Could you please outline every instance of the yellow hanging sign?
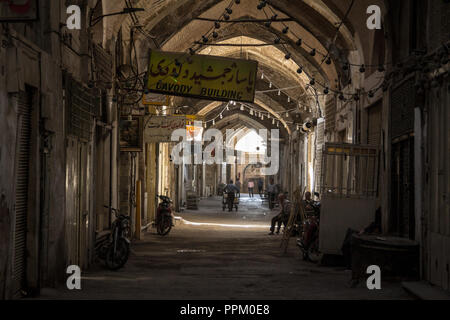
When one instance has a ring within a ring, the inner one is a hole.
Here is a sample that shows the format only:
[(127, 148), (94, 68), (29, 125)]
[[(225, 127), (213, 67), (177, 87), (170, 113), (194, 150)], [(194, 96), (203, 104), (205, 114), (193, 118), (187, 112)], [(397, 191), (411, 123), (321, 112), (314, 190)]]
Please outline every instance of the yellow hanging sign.
[(231, 101), (229, 100), (253, 103), (255, 95), (255, 88), (258, 63), (252, 60), (235, 59), (205, 55), (192, 55), (185, 53), (178, 53), (158, 51), (151, 50), (150, 54), (147, 86), (150, 92), (170, 95), (191, 97), (208, 100), (221, 101)]

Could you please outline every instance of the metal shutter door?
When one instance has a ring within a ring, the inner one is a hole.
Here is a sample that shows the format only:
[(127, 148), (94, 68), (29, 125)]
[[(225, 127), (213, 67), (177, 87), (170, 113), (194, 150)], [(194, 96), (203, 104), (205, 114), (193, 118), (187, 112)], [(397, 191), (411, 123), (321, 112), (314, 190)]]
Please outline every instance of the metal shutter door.
[(15, 202), (14, 246), (13, 277), (13, 293), (16, 294), (26, 285), (26, 238), (27, 226), (29, 170), (30, 154), (31, 122), (31, 95), (23, 92), (18, 95), (17, 102), (18, 102), (19, 122), (19, 134), (17, 144), (17, 156)]
[(381, 141), (381, 125), (382, 127), (381, 119), (382, 121), (381, 112), (382, 106), (381, 102), (380, 102), (375, 105), (369, 108), (368, 111), (368, 144), (370, 145), (374, 145), (379, 146)]
[(316, 154), (315, 175), (315, 190), (316, 192), (320, 192), (321, 188), (322, 166), (322, 157), (323, 147), (325, 140), (324, 134), (325, 128), (325, 122), (322, 122), (317, 125), (317, 131), (316, 150)]

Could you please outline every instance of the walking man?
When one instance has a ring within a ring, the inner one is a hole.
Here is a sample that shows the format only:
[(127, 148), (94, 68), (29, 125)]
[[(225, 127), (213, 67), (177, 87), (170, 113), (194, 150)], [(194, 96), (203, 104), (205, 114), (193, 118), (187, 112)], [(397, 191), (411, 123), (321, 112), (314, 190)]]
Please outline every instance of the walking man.
[(238, 179), (237, 177), (236, 182), (235, 184), (238, 190), (237, 192), (237, 196), (240, 197), (241, 183), (239, 177)]
[(263, 180), (260, 178), (258, 181), (258, 192), (260, 196), (261, 199), (262, 197), (263, 191), (263, 187), (264, 185)]
[(253, 198), (254, 192), (254, 184), (253, 180), (249, 180), (248, 185), (248, 187), (249, 197)]

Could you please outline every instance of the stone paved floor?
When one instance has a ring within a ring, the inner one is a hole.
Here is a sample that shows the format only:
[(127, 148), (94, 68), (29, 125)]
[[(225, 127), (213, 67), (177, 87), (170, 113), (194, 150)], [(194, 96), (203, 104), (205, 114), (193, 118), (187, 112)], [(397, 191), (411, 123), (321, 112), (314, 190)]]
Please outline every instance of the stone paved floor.
[(116, 272), (108, 271), (100, 265), (95, 266), (82, 274), (82, 291), (70, 291), (63, 288), (42, 290), (41, 299), (234, 299), (262, 300), (267, 299), (412, 299), (398, 283), (382, 282), (382, 290), (370, 291), (362, 284), (355, 288), (350, 288), (348, 284), (351, 274), (340, 267), (325, 267), (303, 261), (299, 251), (292, 240), (287, 254), (282, 254), (280, 247), (281, 236), (268, 236), (268, 228), (271, 218), (276, 214), (276, 210), (270, 212), (266, 205), (262, 205), (258, 196), (252, 199), (243, 196), (238, 212), (222, 212), (220, 197), (200, 201), (200, 211), (186, 211), (182, 212), (175, 228), (165, 237), (156, 236), (154, 228), (145, 234), (143, 241), (133, 242), (131, 255), (126, 267)]

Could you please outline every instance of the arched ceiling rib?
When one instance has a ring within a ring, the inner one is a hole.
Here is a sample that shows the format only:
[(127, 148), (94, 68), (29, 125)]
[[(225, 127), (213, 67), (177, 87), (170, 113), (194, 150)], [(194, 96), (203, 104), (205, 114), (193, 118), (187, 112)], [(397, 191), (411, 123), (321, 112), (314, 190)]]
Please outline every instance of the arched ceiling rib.
[[(305, 30), (298, 34), (306, 39), (320, 42), (322, 46), (326, 47), (336, 34), (337, 23), (344, 19), (343, 24), (337, 33), (336, 46), (345, 54), (358, 48), (368, 51), (367, 43), (373, 32), (367, 30), (366, 23), (366, 10), (369, 5), (379, 5), (384, 12), (389, 5), (387, 0), (355, 0), (347, 20), (343, 18), (353, 0), (303, 0), (299, 1), (285, 0), (270, 0), (271, 6), (278, 12), (280, 17), (284, 15), (292, 18), (296, 22), (289, 22), (288, 25), (293, 28), (298, 25)], [(196, 31), (200, 30), (200, 24), (210, 28), (210, 23), (191, 20), (199, 16), (213, 18), (219, 17), (230, 2), (229, 0), (204, 0), (200, 1), (186, 0), (131, 0), (134, 7), (144, 8), (145, 12), (137, 13), (140, 23), (148, 33), (153, 34), (157, 39), (159, 43), (164, 43), (169, 39), (176, 37), (177, 32), (193, 22), (198, 25)], [(105, 45), (108, 40), (114, 39), (121, 26), (125, 32), (124, 38), (128, 37), (129, 28), (133, 23), (130, 17), (125, 15), (103, 18)], [(256, 9), (257, 0), (244, 0), (238, 5), (233, 5), (232, 19), (241, 16), (249, 15), (264, 18), (264, 13)], [(104, 13), (120, 12), (125, 6), (125, 0), (100, 0), (103, 4)], [(198, 40), (199, 39), (181, 39), (181, 43)], [(355, 45), (355, 39), (361, 40), (361, 45)], [(191, 36), (197, 36), (203, 33), (196, 33)], [(270, 16), (271, 11), (265, 8)], [(361, 57), (365, 55), (360, 53)]]
[[(257, 120), (243, 113), (236, 113), (229, 115), (218, 121), (215, 125), (211, 127), (220, 130), (225, 137), (227, 129), (235, 130), (231, 137), (226, 137), (231, 139), (236, 138), (237, 141), (249, 131), (254, 129), (259, 135), (259, 130), (265, 129), (270, 130), (264, 124)], [(285, 141), (284, 137), (287, 133), (284, 129), (280, 128), (280, 141)]]
[[(155, 1), (135, 1), (135, 7), (142, 7), (146, 9), (146, 14), (140, 15), (140, 22), (147, 32), (157, 37), (157, 41), (162, 44), (162, 49), (169, 51), (186, 51), (195, 41), (199, 40), (200, 35), (204, 34), (211, 29), (212, 23), (203, 21), (193, 20), (197, 16), (210, 18), (219, 17), (230, 2), (213, 0), (207, 1), (173, 1), (165, 0), (166, 7), (154, 8)], [(297, 3), (293, 6), (291, 1), (273, 1), (274, 8), (278, 6), (284, 11), (274, 11), (282, 18), (292, 18), (296, 21), (284, 23), (290, 27), (290, 32), (283, 37), (293, 43), (298, 39), (294, 35), (301, 37), (304, 41), (321, 52), (327, 52), (326, 45), (326, 40), (332, 37), (335, 30), (332, 19), (325, 19), (313, 8), (308, 5)], [(246, 34), (252, 35), (265, 33), (266, 43), (274, 40), (276, 34), (282, 35), (283, 23), (272, 23), (271, 28), (266, 28), (259, 23), (237, 24), (223, 23), (220, 31), (232, 29), (250, 29)], [(256, 19), (266, 19), (265, 14), (256, 8), (258, 1), (242, 1), (240, 5), (234, 5), (232, 18), (248, 17)], [(313, 62), (325, 70), (329, 80), (335, 81), (336, 73), (333, 67), (323, 64), (319, 55), (314, 58), (308, 57), (305, 47), (294, 49), (290, 51), (299, 51), (300, 55)], [(307, 26), (313, 25), (311, 15), (321, 24), (316, 30), (310, 30), (301, 23), (302, 20), (308, 20)], [(130, 18), (121, 18), (126, 20), (124, 27), (124, 39), (129, 35), (125, 27), (131, 23)], [(344, 42), (342, 46), (346, 50), (353, 49), (350, 45)], [(149, 40), (138, 33), (141, 38)], [(260, 30), (255, 32), (254, 27)], [(348, 30), (344, 26), (343, 30)], [(288, 12), (289, 16), (284, 13)]]
[[(337, 74), (333, 65), (329, 65), (322, 63), (323, 56), (318, 54), (314, 57), (308, 56), (309, 48), (295, 46), (295, 42), (298, 40), (294, 35), (301, 37), (305, 43), (317, 49), (318, 52), (326, 53), (327, 51), (325, 44), (321, 43), (316, 37), (298, 24), (294, 22), (286, 22), (285, 24), (289, 26), (290, 30), (285, 36), (282, 32), (283, 24), (274, 21), (270, 28), (265, 27), (258, 23), (233, 24), (223, 23), (221, 27), (218, 31), (222, 38), (218, 38), (219, 41), (234, 36), (245, 35), (254, 38), (256, 33), (263, 42), (273, 44), (274, 39), (278, 36), (290, 44), (285, 46), (291, 53), (300, 52), (296, 56), (298, 60), (302, 57), (310, 62), (305, 69), (311, 74), (321, 74), (326, 75), (327, 81), (336, 79)], [(181, 29), (176, 32), (162, 44), (162, 49), (169, 51), (175, 51), (182, 52), (193, 46), (194, 43), (199, 40), (200, 36), (211, 30), (212, 23), (204, 21), (192, 20)], [(265, 15), (260, 11), (256, 9), (256, 2), (250, 1), (245, 5), (235, 6), (233, 13), (233, 19), (247, 18), (254, 19), (266, 19)], [(223, 10), (217, 10), (218, 6), (214, 6), (200, 16), (203, 17), (218, 17)], [(220, 51), (221, 48), (214, 47), (213, 49), (206, 49), (202, 48), (202, 50)], [(287, 18), (289, 17), (280, 12), (278, 12), (280, 18)], [(258, 49), (264, 50), (271, 47), (262, 47)], [(303, 65), (305, 61), (298, 61)], [(297, 66), (293, 67), (297, 71)]]
[[(282, 114), (277, 114), (283, 112), (283, 111), (279, 105), (277, 105), (275, 110), (263, 101), (257, 98), (256, 97), (254, 105), (255, 110), (259, 110), (268, 112), (272, 114), (272, 119), (268, 119), (262, 120), (255, 116), (251, 116), (245, 111), (239, 111), (239, 104), (232, 113), (235, 114), (240, 114), (245, 116), (250, 119), (262, 124), (266, 128), (271, 127), (271, 123), (273, 119), (278, 120), (281, 124), (280, 128), (284, 128), (289, 135), (291, 134), (291, 129), (287, 122), (285, 118), (283, 118)], [(199, 114), (197, 115), (207, 118), (207, 115), (213, 112), (219, 113), (223, 108), (223, 102), (212, 102), (197, 113)], [(224, 112), (224, 120), (229, 114), (228, 112)]]
[[(285, 53), (275, 46), (247, 47), (207, 46), (199, 52), (201, 54), (234, 57), (240, 57), (241, 53), (247, 58), (258, 61), (260, 69), (273, 70), (274, 73), (278, 73), (278, 78), (284, 78), (289, 81), (290, 86), (301, 85), (305, 86), (309, 82), (309, 78), (304, 73), (300, 75), (297, 74), (298, 65), (291, 59), (287, 60), (285, 58)], [(267, 43), (256, 39), (245, 36), (240, 36), (223, 41), (217, 43), (220, 44), (232, 44), (236, 45), (241, 43), (258, 45)], [(280, 87), (284, 84), (277, 83), (273, 83)]]
[[(314, 99), (311, 98), (312, 91), (304, 91), (309, 79), (304, 75), (299, 76), (296, 72), (296, 65), (292, 61), (284, 59), (284, 54), (276, 48), (269, 46), (267, 47), (246, 49), (243, 52), (246, 58), (257, 60), (259, 63), (259, 73), (257, 79), (257, 90), (265, 90), (269, 89), (268, 77), (273, 82), (274, 88), (299, 87), (286, 91), (292, 99), (289, 103), (286, 96), (278, 97), (276, 92), (268, 93), (256, 93), (258, 104), (263, 102), (265, 106), (263, 109), (275, 116), (275, 112), (281, 112), (294, 109), (298, 107), (296, 100), (298, 100), (305, 104), (310, 100), (312, 100), (310, 104), (311, 106), (315, 105)], [(217, 102), (210, 103), (200, 100), (181, 98), (176, 98), (176, 104), (181, 105), (194, 105), (194, 107), (201, 115), (212, 110), (223, 103)], [(207, 47), (199, 53), (226, 56), (239, 57), (240, 49), (233, 47)], [(241, 41), (246, 41), (250, 43), (264, 43), (254, 39), (243, 37)], [(240, 41), (241, 37), (227, 40), (226, 43), (236, 43)], [(261, 74), (265, 75), (265, 79), (261, 79)]]
[[(365, 9), (368, 5), (377, 4), (384, 7), (384, 0), (304, 0), (300, 1), (282, 0), (271, 0), (271, 5), (278, 18), (289, 18), (293, 20), (285, 23), (290, 28), (287, 34), (282, 33), (283, 24), (274, 21), (269, 28), (260, 23), (222, 23), (218, 38), (213, 42), (268, 44), (272, 44), (276, 36), (280, 37), (292, 55), (290, 60), (284, 59), (283, 47), (270, 46), (252, 47), (215, 47), (206, 45), (202, 47), (200, 53), (232, 57), (240, 57), (242, 53), (247, 58), (259, 61), (259, 69), (272, 80), (275, 87), (280, 88), (298, 85), (303, 87), (289, 92), (290, 97), (307, 103), (309, 98), (305, 95), (310, 78), (297, 74), (297, 65), (302, 65), (306, 71), (319, 82), (335, 87), (343, 60), (356, 59), (355, 63), (365, 61), (364, 52), (368, 38), (360, 35), (365, 33)], [(204, 34), (211, 30), (213, 22), (195, 20), (196, 16), (215, 19), (222, 15), (226, 7), (230, 4), (230, 0), (134, 0), (132, 5), (146, 9), (144, 14), (138, 13), (139, 21), (146, 33), (152, 35), (161, 46), (161, 50), (186, 52)], [(279, 98), (270, 93), (257, 93), (255, 105), (276, 117), (279, 113), (292, 108), (283, 96)], [(128, 16), (116, 16), (104, 20), (105, 39), (112, 39), (122, 26), (124, 39), (128, 39), (132, 19)], [(257, 10), (258, 0), (244, 0), (238, 5), (234, 5), (231, 18), (265, 19), (267, 15), (261, 10)], [(184, 98), (175, 98), (176, 103), (190, 106), (201, 114), (206, 115), (218, 109), (223, 103)], [(331, 55), (335, 63), (329, 65), (324, 63), (322, 54), (312, 57), (309, 53), (310, 48), (306, 45), (296, 46), (297, 36), (310, 46), (323, 53), (327, 53), (327, 48), (331, 48)], [(141, 56), (147, 56), (148, 49), (154, 48), (154, 42), (137, 31), (135, 34)], [(104, 13), (119, 12), (124, 6), (125, 1), (103, 0)], [(257, 79), (257, 90), (268, 89), (268, 79)], [(355, 5), (337, 32), (337, 24), (341, 22), (351, 3)], [(248, 119), (243, 120), (244, 115), (240, 115), (237, 126), (250, 123)], [(291, 130), (283, 118), (278, 118), (290, 135)], [(315, 106), (314, 99), (308, 104)], [(266, 11), (271, 16), (271, 12), (267, 7)], [(330, 45), (335, 40), (334, 46)]]

